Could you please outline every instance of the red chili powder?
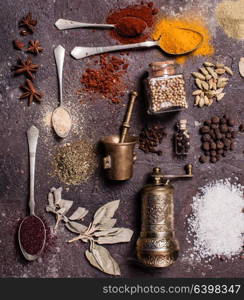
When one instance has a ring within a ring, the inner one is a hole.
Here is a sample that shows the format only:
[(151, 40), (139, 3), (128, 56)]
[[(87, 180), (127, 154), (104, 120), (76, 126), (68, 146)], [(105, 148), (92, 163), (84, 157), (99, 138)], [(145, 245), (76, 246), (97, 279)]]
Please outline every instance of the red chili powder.
[[(150, 2), (146, 4), (141, 3), (143, 4), (137, 5), (131, 5), (125, 8), (121, 9), (111, 12), (109, 16), (107, 17), (106, 22), (110, 24), (115, 24), (119, 23), (122, 18), (127, 17), (135, 17), (142, 20), (146, 23), (148, 28), (150, 28), (153, 24), (153, 19), (154, 15), (158, 13), (158, 9), (154, 8), (153, 6), (154, 6), (153, 2)], [(110, 30), (110, 33), (111, 37), (117, 40), (121, 43), (124, 44), (142, 42), (148, 39), (149, 38), (149, 34), (148, 30), (145, 30), (141, 35), (134, 37), (125, 37), (120, 35), (118, 31), (114, 30)], [(128, 30), (127, 35), (124, 31), (122, 35), (129, 36), (130, 36), (130, 32)], [(129, 23), (127, 24), (131, 26), (135, 26), (134, 22), (130, 24)]]
[(96, 62), (99, 66), (96, 68), (86, 68), (80, 80), (84, 87), (82, 90), (78, 90), (77, 93), (81, 95), (82, 91), (91, 92), (101, 94), (105, 97), (110, 100), (114, 103), (118, 103), (121, 102), (120, 97), (124, 96), (125, 91), (126, 87), (123, 77), (126, 72), (128, 65), (124, 60), (115, 56), (110, 56), (107, 54), (102, 54)]
[(34, 255), (38, 253), (42, 248), (45, 235), (45, 231), (43, 225), (40, 220), (36, 217), (35, 216), (31, 216), (27, 218), (26, 217), (21, 226), (20, 236), (20, 240), (23, 248), (26, 252), (32, 255)]

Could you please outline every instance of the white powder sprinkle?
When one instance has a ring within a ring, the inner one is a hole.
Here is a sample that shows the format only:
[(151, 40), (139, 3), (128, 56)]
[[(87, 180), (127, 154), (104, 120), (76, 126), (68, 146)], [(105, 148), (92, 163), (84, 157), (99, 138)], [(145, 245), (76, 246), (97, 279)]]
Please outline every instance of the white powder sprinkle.
[(244, 206), (243, 191), (243, 187), (239, 184), (232, 184), (229, 179), (213, 182), (201, 188), (199, 193), (193, 198), (192, 210), (192, 214), (188, 219), (188, 231), (189, 237), (193, 246), (192, 252), (196, 261), (204, 259), (208, 259), (208, 261), (214, 258), (223, 256), (229, 259), (237, 255), (242, 251), (244, 226), (244, 214), (242, 210)]

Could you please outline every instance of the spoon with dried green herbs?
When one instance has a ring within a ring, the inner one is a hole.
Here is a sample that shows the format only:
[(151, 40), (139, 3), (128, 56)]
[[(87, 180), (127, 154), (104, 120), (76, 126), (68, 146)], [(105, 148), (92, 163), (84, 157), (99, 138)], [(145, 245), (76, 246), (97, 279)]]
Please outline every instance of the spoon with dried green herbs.
[(36, 152), (37, 145), (39, 134), (39, 130), (35, 126), (31, 126), (31, 127), (27, 132), (28, 144), (29, 148), (30, 170), (30, 188), (29, 205), (30, 215), (24, 218), (21, 223), (19, 227), (18, 234), (18, 239), (20, 248), (23, 255), (28, 261), (32, 261), (37, 259), (41, 254), (44, 248), (46, 240), (46, 228), (43, 222), (40, 218), (36, 216), (34, 210), (35, 210), (34, 189), (35, 168)]
[(54, 49), (54, 54), (56, 63), (59, 82), (59, 102), (60, 100), (59, 106), (54, 111), (52, 115), (52, 125), (57, 135), (61, 138), (65, 138), (69, 133), (71, 129), (72, 123), (71, 117), (70, 114), (66, 108), (64, 108), (63, 103), (62, 79), (63, 75), (63, 65), (64, 63), (65, 49), (60, 45)]

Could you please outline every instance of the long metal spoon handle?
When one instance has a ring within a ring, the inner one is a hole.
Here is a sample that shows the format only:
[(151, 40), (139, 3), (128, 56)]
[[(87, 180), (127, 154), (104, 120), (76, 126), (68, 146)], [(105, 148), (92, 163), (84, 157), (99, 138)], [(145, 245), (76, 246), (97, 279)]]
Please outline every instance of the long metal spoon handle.
[(30, 171), (30, 190), (29, 203), (30, 215), (35, 215), (34, 211), (35, 209), (34, 191), (35, 173), (36, 150), (37, 146), (37, 144), (39, 135), (39, 131), (35, 126), (31, 126), (28, 130), (27, 132), (27, 136), (29, 149)]
[(105, 24), (87, 23), (83, 23), (75, 21), (63, 19), (59, 19), (55, 22), (55, 26), (60, 30), (70, 29), (79, 28), (98, 28), (111, 29), (115, 28), (115, 25), (111, 24)]
[(137, 48), (143, 48), (159, 46), (157, 41), (145, 41), (147, 42), (129, 44), (127, 45), (119, 45), (103, 47), (76, 47), (72, 49), (71, 55), (76, 59), (80, 59), (93, 55), (110, 52), (124, 50), (132, 49)]
[(60, 45), (54, 49), (54, 53), (57, 69), (59, 84), (59, 94), (60, 106), (62, 106), (63, 102), (63, 93), (62, 82), (63, 72), (63, 68), (65, 53), (65, 49)]

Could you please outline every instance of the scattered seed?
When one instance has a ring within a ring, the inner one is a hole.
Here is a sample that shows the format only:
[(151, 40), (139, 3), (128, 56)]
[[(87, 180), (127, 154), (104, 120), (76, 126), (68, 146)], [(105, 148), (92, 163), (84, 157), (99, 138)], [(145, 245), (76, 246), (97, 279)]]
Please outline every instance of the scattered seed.
[(202, 74), (198, 72), (192, 72), (192, 75), (196, 78), (203, 80), (205, 80), (205, 76)]
[(209, 67), (214, 67), (215, 65), (213, 63), (209, 62), (204, 62), (204, 66)]
[(192, 94), (193, 96), (200, 95), (202, 92), (202, 90), (198, 89), (199, 90), (195, 90)]
[(223, 92), (224, 88), (219, 88), (221, 89), (216, 90), (216, 94), (219, 94)]
[(198, 106), (201, 98), (198, 94), (195, 98), (195, 101), (194, 106)]
[(224, 67), (225, 71), (230, 75), (232, 76), (233, 74), (233, 72), (229, 67), (225, 66)]
[(199, 68), (199, 69), (203, 74), (204, 75), (206, 76), (209, 75), (209, 74), (206, 68), (202, 67), (203, 68)]
[(204, 97), (201, 97), (199, 101), (199, 107), (201, 107), (201, 108), (205, 105), (205, 101)]
[(213, 77), (209, 74), (208, 74), (205, 76), (206, 80), (209, 80)]
[(207, 96), (205, 94), (204, 99), (204, 104), (208, 106), (209, 104), (209, 100)]
[(226, 71), (226, 70), (222, 68), (219, 68), (215, 70), (216, 73), (220, 75), (224, 74)]
[(221, 93), (216, 96), (217, 101), (220, 101), (225, 95), (225, 93)]
[(209, 67), (207, 67), (207, 69), (209, 73), (213, 78), (217, 79), (218, 78), (218, 74), (215, 72), (213, 68)]
[(209, 86), (207, 82), (203, 81), (201, 83), (202, 86), (206, 91), (209, 90)]
[(225, 66), (225, 65), (221, 63), (218, 63), (214, 66), (218, 69), (219, 68), (224, 68)]
[(200, 89), (202, 89), (202, 81), (200, 79), (196, 78), (195, 81), (196, 86)]

